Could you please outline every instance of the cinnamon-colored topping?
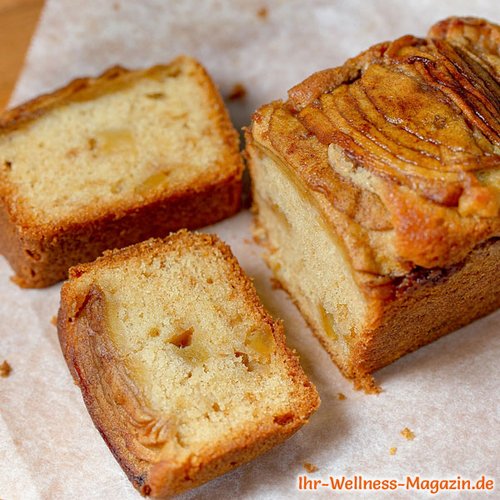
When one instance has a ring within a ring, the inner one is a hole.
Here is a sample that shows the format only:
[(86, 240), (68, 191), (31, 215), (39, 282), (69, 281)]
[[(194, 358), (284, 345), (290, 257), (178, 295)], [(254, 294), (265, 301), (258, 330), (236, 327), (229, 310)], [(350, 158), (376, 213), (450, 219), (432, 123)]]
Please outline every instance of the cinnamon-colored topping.
[(345, 400), (347, 399), (345, 395), (344, 394), (339, 392), (337, 395), (338, 400)]
[(444, 267), (460, 262), (477, 244), (500, 234), (500, 27), (484, 20), (471, 18), (449, 18), (431, 28), (427, 38), (404, 36), (394, 41), (378, 44), (339, 67), (318, 72), (291, 89), (287, 103), (276, 102), (256, 112), (253, 128), (258, 143), (291, 167), (312, 197), (327, 199), (333, 209), (344, 217), (335, 229), (342, 233), (356, 270), (374, 275), (402, 275), (418, 265), (425, 268)]
[(441, 39), (430, 38), (425, 40), (407, 36), (390, 43), (381, 57), (375, 57), (353, 83), (342, 82), (339, 86), (303, 108), (298, 115), (299, 120), (326, 145), (335, 144), (341, 147), (348, 159), (374, 173), (411, 188), (428, 199), (447, 206), (456, 206), (462, 194), (479, 183), (472, 173), (485, 167), (497, 168), (500, 164), (495, 148), (500, 146), (500, 125), (497, 112), (500, 101), (500, 91), (494, 77), (498, 75), (498, 67), (478, 64), (476, 55), (468, 46)]

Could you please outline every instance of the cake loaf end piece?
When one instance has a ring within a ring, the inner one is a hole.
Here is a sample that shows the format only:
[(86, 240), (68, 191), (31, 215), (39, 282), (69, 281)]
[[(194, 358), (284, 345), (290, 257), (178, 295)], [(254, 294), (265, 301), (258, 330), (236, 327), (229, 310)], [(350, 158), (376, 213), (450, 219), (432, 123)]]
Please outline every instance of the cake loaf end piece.
[(268, 103), (255, 113), (251, 128), (246, 132), (248, 157), (253, 186), (256, 234), (268, 248), (267, 260), (277, 279), (287, 290), (328, 352), (344, 373), (369, 390), (375, 390), (371, 373), (404, 355), (500, 307), (500, 202), (499, 51), (500, 27), (487, 21), (471, 18), (451, 18), (434, 25), (426, 39), (409, 36), (376, 45), (340, 67), (316, 73), (289, 91), (289, 101)]

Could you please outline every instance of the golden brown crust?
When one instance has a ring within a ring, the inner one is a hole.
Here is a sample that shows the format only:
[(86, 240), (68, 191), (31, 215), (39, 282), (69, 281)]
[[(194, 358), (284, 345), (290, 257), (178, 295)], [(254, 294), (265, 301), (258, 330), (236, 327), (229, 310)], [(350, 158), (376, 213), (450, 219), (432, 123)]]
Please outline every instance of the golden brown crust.
[(471, 17), (450, 17), (434, 24), (429, 30), (428, 35), (431, 38), (446, 39), (452, 41), (456, 40), (459, 44), (473, 45), (480, 56), (496, 55), (500, 55), (500, 33), (497, 26), (483, 19)]
[(45, 287), (67, 278), (68, 269), (77, 263), (91, 261), (109, 248), (118, 248), (139, 242), (151, 237), (161, 237), (180, 228), (194, 229), (208, 225), (233, 215), (240, 208), (241, 190), (241, 179), (239, 173), (210, 185), (195, 187), (162, 200), (158, 200), (140, 207), (106, 215), (98, 219), (54, 228), (53, 231), (25, 230), (11, 223), (5, 212), (5, 207), (0, 207), (0, 252), (6, 256), (16, 273), (13, 279), (19, 286), (33, 288)]
[[(91, 100), (104, 94), (132, 84), (136, 75), (128, 69), (119, 66), (115, 66), (107, 70), (97, 77), (86, 77), (74, 79), (65, 86), (50, 93), (41, 95), (14, 108), (4, 111), (0, 117), (0, 134), (5, 134), (18, 129), (54, 109), (75, 101)], [(152, 72), (163, 69), (159, 66), (146, 71)]]
[[(500, 101), (498, 40), (500, 36), (500, 27), (484, 20), (451, 18), (430, 29), (430, 38), (424, 39), (407, 36), (377, 45), (338, 68), (318, 72), (290, 90), (288, 103), (275, 102), (260, 109), (254, 116), (252, 131), (258, 147), (291, 166), (301, 181), (324, 206), (323, 210), (346, 240), (357, 240), (350, 251), (355, 269), (381, 275), (401, 275), (413, 267), (444, 267), (460, 261), (477, 245), (500, 233), (500, 186), (498, 182), (500, 135), (498, 112)], [(392, 254), (386, 243), (378, 249), (370, 234), (392, 241)]]
[(415, 270), (393, 284), (393, 295), (383, 302), (379, 313), (361, 334), (352, 347), (351, 377), (356, 379), (383, 367), (404, 355), (415, 350), (500, 308), (500, 238), (493, 238), (477, 246), (464, 260), (447, 268), (421, 269)]
[[(119, 250), (109, 251), (94, 262), (73, 267), (70, 271), (70, 280), (63, 285), (61, 293), (61, 305), (58, 318), (58, 330), (61, 347), (73, 377), (82, 390), (84, 400), (96, 426), (129, 478), (142, 494), (160, 497), (175, 494), (203, 483), (248, 461), (284, 440), (304, 424), (320, 402), (315, 389), (302, 371), (297, 356), (286, 347), (282, 323), (273, 321), (260, 302), (252, 284), (240, 268), (230, 249), (213, 235), (194, 234), (181, 231), (162, 240), (151, 240)], [(217, 249), (229, 265), (231, 282), (259, 320), (269, 325), (280, 353), (296, 389), (294, 410), (270, 421), (265, 418), (224, 442), (213, 443), (200, 455), (193, 455), (179, 459), (161, 449), (175, 441), (168, 433), (168, 425), (162, 425), (162, 415), (145, 403), (121, 364), (107, 335), (104, 319), (106, 304), (97, 282), (84, 292), (77, 290), (76, 281), (86, 273), (120, 265), (133, 257), (150, 258), (170, 252), (189, 251), (196, 248)]]
[(360, 77), (363, 69), (377, 58), (381, 57), (387, 48), (390, 42), (383, 42), (372, 47), (355, 57), (350, 59), (341, 67), (326, 69), (313, 74), (302, 82), (291, 88), (288, 92), (289, 99), (288, 104), (292, 110), (299, 111), (311, 104), (323, 94), (331, 91), (343, 84), (354, 81)]
[(54, 109), (75, 101), (89, 100), (132, 84), (139, 79), (166, 73), (174, 77), (185, 63), (195, 67), (193, 75), (206, 90), (214, 126), (224, 141), (222, 156), (213, 172), (203, 176), (186, 188), (170, 191), (156, 190), (142, 200), (123, 200), (115, 205), (111, 213), (106, 207), (90, 207), (56, 223), (47, 223), (18, 206), (15, 188), (0, 174), (0, 252), (6, 256), (16, 273), (14, 281), (22, 287), (44, 287), (66, 278), (68, 268), (75, 263), (94, 260), (105, 249), (129, 245), (150, 237), (159, 237), (182, 228), (194, 229), (211, 224), (230, 216), (240, 209), (241, 181), (243, 166), (239, 152), (238, 139), (218, 91), (204, 68), (197, 61), (182, 55), (167, 66), (157, 66), (141, 71), (131, 71), (117, 67), (110, 69), (97, 78), (83, 78), (75, 80), (63, 88), (33, 100), (3, 114), (0, 120), (0, 136), (19, 129)]

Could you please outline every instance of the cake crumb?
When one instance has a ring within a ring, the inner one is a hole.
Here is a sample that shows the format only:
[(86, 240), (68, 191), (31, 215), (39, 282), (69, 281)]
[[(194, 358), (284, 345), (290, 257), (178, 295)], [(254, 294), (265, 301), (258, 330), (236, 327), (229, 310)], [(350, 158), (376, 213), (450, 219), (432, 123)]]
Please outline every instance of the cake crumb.
[(278, 290), (283, 289), (283, 287), (279, 280), (274, 277), (271, 277), (270, 280), (272, 289), (274, 290)]
[(409, 440), (413, 440), (415, 437), (415, 435), (409, 428), (405, 427), (400, 433), (405, 439)]
[(304, 462), (303, 465), (304, 469), (309, 473), (313, 473), (317, 471), (318, 469), (318, 467), (317, 466), (313, 464), (308, 462)]
[(0, 366), (0, 376), (5, 378), (9, 376), (12, 370), (12, 368), (10, 364), (5, 360), (4, 360), (2, 364)]
[(395, 447), (391, 447), (389, 451), (389, 454), (392, 456), (396, 454), (397, 450), (397, 448)]
[(245, 98), (247, 91), (243, 84), (239, 83), (235, 83), (231, 91), (228, 95), (227, 98), (232, 101), (239, 100)]
[(339, 392), (337, 395), (338, 400), (345, 400), (347, 399), (345, 395), (343, 393)]
[(53, 315), (55, 316), (52, 316), (50, 321), (52, 325), (57, 326), (57, 316)]
[(263, 20), (267, 19), (268, 15), (268, 8), (264, 6), (257, 11), (257, 16), (262, 20)]
[(378, 394), (382, 392), (382, 388), (378, 385), (372, 375), (367, 374), (354, 380), (354, 385), (355, 389), (359, 390), (363, 390), (367, 394)]

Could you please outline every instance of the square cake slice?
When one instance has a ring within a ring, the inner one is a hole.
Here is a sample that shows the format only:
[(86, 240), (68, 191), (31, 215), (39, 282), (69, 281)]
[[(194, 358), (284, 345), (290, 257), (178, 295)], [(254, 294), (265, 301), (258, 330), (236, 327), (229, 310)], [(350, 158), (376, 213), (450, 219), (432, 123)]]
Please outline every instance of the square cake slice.
[(144, 495), (167, 496), (201, 484), (252, 459), (284, 440), (300, 428), (320, 404), (317, 392), (302, 370), (297, 357), (287, 348), (282, 324), (273, 320), (262, 306), (254, 288), (227, 246), (214, 236), (181, 231), (163, 240), (151, 240), (123, 249), (108, 252), (94, 262), (70, 268), (70, 278), (62, 287), (58, 329), (62, 350), (94, 423), (133, 484)]
[(95, 259), (105, 250), (129, 245), (151, 237), (162, 237), (181, 228), (196, 228), (211, 224), (235, 213), (240, 207), (242, 165), (237, 136), (216, 88), (203, 67), (193, 59), (183, 56), (166, 65), (132, 72), (116, 66), (99, 77), (75, 80), (65, 87), (5, 113), (0, 118), (0, 251), (8, 260), (15, 271), (15, 281), (23, 287), (44, 287), (66, 278), (70, 266)]
[(267, 260), (277, 279), (289, 293), (323, 345), (345, 375), (367, 389), (374, 390), (371, 373), (406, 354), (500, 307), (500, 146), (499, 27), (484, 20), (451, 18), (434, 25), (426, 39), (409, 36), (375, 46), (340, 67), (316, 73), (289, 91), (288, 102), (275, 101), (257, 111), (246, 134), (257, 234), (268, 247)]

